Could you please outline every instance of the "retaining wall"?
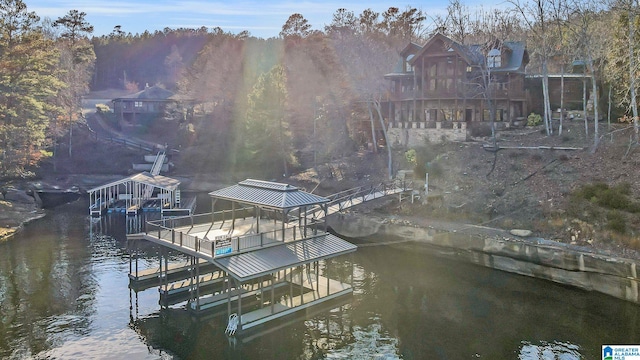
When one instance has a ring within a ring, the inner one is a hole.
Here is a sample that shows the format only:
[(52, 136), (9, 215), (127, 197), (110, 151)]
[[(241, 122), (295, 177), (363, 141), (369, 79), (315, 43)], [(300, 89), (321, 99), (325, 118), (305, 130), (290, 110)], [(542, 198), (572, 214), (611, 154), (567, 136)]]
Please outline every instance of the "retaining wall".
[[(588, 249), (548, 240), (533, 238), (519, 238), (514, 236), (488, 235), (483, 228), (474, 229), (467, 226), (465, 232), (442, 231), (383, 220), (364, 216), (337, 214), (328, 218), (328, 225), (340, 235), (352, 238), (360, 238), (374, 242), (384, 242), (391, 246), (416, 251), (424, 251), (432, 254), (454, 258), (491, 268), (547, 280), (591, 291), (595, 291), (636, 303), (640, 303), (637, 270), (640, 261), (624, 259), (593, 252)], [(499, 235), (501, 230), (494, 229)]]

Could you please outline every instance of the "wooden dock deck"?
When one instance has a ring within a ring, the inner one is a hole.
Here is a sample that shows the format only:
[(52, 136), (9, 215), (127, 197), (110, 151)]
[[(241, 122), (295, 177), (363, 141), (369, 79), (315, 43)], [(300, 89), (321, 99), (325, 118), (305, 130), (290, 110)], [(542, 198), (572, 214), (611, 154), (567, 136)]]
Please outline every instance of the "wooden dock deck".
[[(162, 276), (166, 273), (167, 275), (167, 281), (175, 282), (175, 281), (187, 279), (192, 276), (192, 265), (188, 262), (183, 262), (179, 263), (170, 263), (167, 269), (162, 268), (162, 275), (161, 275), (159, 265), (158, 267), (143, 269), (136, 272), (131, 271), (128, 276), (130, 281), (130, 287), (135, 290), (139, 291), (147, 289), (158, 285)], [(199, 270), (201, 274), (213, 272), (219, 269), (213, 264), (204, 260), (199, 260)]]
[(350, 285), (321, 276), (320, 275), (318, 283), (303, 280), (303, 286), (306, 291), (301, 295), (290, 296), (278, 302), (273, 304), (273, 307), (269, 305), (259, 309), (251, 311), (241, 316), (242, 329), (246, 330), (265, 323), (274, 319), (301, 311), (313, 306), (319, 305), (328, 300), (334, 299), (341, 296), (352, 294), (352, 289)]
[[(255, 299), (259, 293), (267, 294), (272, 290), (283, 290), (291, 286), (297, 294), (293, 295), (289, 292), (281, 293), (280, 300), (272, 304), (265, 303), (263, 307), (242, 314), (241, 318), (243, 330), (263, 324), (273, 319), (300, 311), (328, 300), (352, 293), (351, 285), (322, 276), (304, 277), (300, 282), (300, 273), (293, 276), (292, 281), (281, 280), (272, 284), (270, 280), (263, 281), (261, 288), (259, 282), (254, 284), (249, 288), (233, 289), (230, 294), (225, 292), (204, 296), (197, 301), (189, 303), (189, 310), (197, 314), (201, 314), (222, 309), (230, 302), (235, 303), (241, 298), (243, 302), (252, 298), (251, 305), (255, 306)], [(302, 295), (299, 290), (301, 283), (303, 288)]]

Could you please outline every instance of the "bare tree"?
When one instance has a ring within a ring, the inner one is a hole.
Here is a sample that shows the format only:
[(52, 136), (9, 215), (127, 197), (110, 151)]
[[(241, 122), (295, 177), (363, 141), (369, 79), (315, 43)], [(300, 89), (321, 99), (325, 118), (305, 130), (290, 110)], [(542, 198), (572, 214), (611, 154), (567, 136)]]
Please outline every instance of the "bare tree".
[(470, 27), (471, 25), (469, 8), (459, 0), (450, 0), (449, 4), (447, 7), (447, 15), (443, 25), (444, 34), (456, 41), (464, 45), (471, 31)]
[(598, 79), (599, 69), (596, 63), (604, 56), (605, 49), (608, 45), (606, 39), (605, 32), (606, 22), (602, 20), (601, 5), (595, 2), (573, 0), (572, 5), (573, 11), (570, 29), (572, 30), (574, 39), (574, 47), (579, 50), (577, 54), (584, 59), (586, 68), (590, 76), (591, 84), (591, 90), (593, 102), (594, 126), (594, 149), (597, 147), (599, 139), (599, 98)]
[(569, 8), (566, 0), (552, 0), (551, 8), (553, 12), (552, 17), (554, 24), (555, 41), (557, 45), (554, 49), (560, 58), (561, 78), (560, 101), (560, 114), (558, 130), (558, 136), (562, 135), (564, 119), (565, 79), (565, 64), (569, 54), (568, 53), (569, 44), (566, 43), (566, 28)]
[(614, 32), (611, 37), (612, 39), (610, 50), (607, 54), (608, 63), (612, 65), (608, 67), (607, 76), (612, 83), (616, 84), (616, 92), (621, 100), (619, 104), (627, 107), (627, 111), (631, 113), (634, 126), (636, 144), (640, 140), (639, 135), (640, 131), (639, 116), (637, 101), (638, 81), (637, 76), (640, 66), (637, 60), (638, 52), (637, 46), (638, 42), (638, 32), (636, 28), (638, 19), (638, 12), (640, 8), (640, 4), (638, 0), (612, 0), (610, 5), (614, 16), (612, 23)]
[(536, 44), (537, 54), (540, 58), (541, 64), (543, 99), (544, 112), (543, 116), (545, 128), (547, 135), (553, 135), (549, 91), (549, 77), (548, 64), (550, 51), (549, 48), (550, 44), (549, 39), (550, 35), (549, 28), (549, 24), (552, 12), (550, 0), (508, 0), (514, 7), (514, 12), (519, 15), (526, 26), (530, 35)]

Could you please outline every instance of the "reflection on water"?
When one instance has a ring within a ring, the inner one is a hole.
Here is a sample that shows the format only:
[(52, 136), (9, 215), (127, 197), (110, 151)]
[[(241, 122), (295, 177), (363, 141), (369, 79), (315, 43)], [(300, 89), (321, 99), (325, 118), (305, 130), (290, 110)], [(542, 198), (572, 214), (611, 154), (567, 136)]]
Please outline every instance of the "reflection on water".
[(582, 358), (577, 345), (555, 341), (554, 343), (541, 342), (537, 345), (527, 342), (523, 342), (522, 347), (519, 354), (518, 359), (523, 360), (551, 359), (566, 360), (576, 360)]
[[(537, 280), (432, 257), (418, 251), (401, 251), (383, 247), (363, 247), (351, 258), (355, 263), (354, 297), (307, 317), (282, 320), (274, 331), (259, 333), (245, 341), (229, 339), (224, 335), (225, 318), (192, 319), (181, 304), (162, 310), (158, 304), (159, 296), (156, 288), (135, 292), (128, 289), (129, 258), (125, 234), (127, 229), (141, 226), (140, 220), (116, 216), (94, 220), (86, 216), (86, 204), (78, 203), (58, 210), (43, 220), (30, 224), (15, 238), (0, 245), (0, 358), (19, 359), (25, 358), (180, 359), (432, 359), (599, 359), (601, 344), (640, 344), (640, 314), (637, 306), (608, 297)], [(149, 245), (141, 248), (141, 267), (155, 266), (158, 261), (158, 249)], [(351, 275), (349, 263), (331, 265), (337, 278)]]

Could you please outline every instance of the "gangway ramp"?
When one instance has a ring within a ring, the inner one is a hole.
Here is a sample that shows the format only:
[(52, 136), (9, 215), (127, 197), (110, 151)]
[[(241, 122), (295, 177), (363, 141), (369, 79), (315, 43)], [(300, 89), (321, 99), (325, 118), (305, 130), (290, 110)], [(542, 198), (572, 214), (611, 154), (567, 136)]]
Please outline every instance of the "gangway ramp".
[(327, 197), (329, 201), (326, 205), (326, 213), (320, 205), (306, 212), (305, 216), (310, 219), (317, 220), (360, 204), (387, 196), (392, 195), (401, 194), (413, 191), (413, 182), (399, 182), (394, 182), (382, 183), (375, 185), (370, 185), (362, 186), (342, 191)]

